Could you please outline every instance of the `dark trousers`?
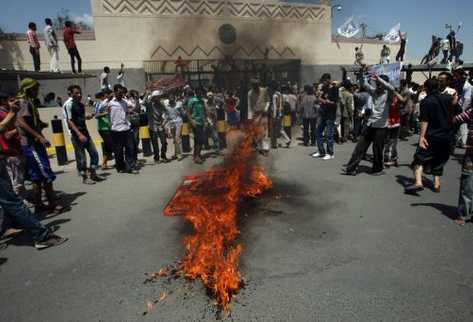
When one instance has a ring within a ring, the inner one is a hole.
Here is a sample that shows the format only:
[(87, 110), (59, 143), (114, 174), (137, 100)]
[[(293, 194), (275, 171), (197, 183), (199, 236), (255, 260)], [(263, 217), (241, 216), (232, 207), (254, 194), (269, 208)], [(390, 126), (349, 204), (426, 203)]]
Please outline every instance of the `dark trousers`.
[(349, 117), (342, 117), (341, 120), (341, 133), (343, 141), (347, 141), (352, 135), (352, 119)]
[[(335, 120), (324, 118), (322, 118), (318, 124), (317, 133), (317, 139), (318, 151), (322, 157), (327, 153), (332, 156), (334, 155), (334, 138), (335, 124)], [(325, 150), (324, 141), (326, 141), (327, 146), (327, 150)], [(325, 136), (323, 135), (325, 131)]]
[(76, 73), (75, 64), (75, 59), (77, 59), (78, 67), (77, 71), (80, 73), (82, 72), (82, 61), (79, 53), (77, 47), (73, 47), (75, 48), (68, 48), (68, 52), (70, 56), (71, 62), (71, 69), (73, 73)]
[(76, 161), (76, 167), (78, 172), (82, 177), (86, 176), (87, 166), (86, 151), (88, 152), (90, 159), (90, 169), (95, 171), (98, 167), (99, 160), (99, 156), (94, 143), (92, 139), (89, 136), (87, 142), (83, 143), (73, 134), (71, 136), (71, 140), (74, 150)]
[(441, 62), (441, 64), (447, 64), (448, 60), (448, 56), (449, 52), (448, 50), (443, 50), (443, 58)]
[[(160, 159), (160, 156), (162, 159), (166, 159), (167, 147), (167, 140), (166, 135), (164, 130), (160, 130), (162, 131), (150, 131), (151, 136), (151, 140), (153, 148), (154, 158), (156, 161)], [(158, 140), (160, 141), (161, 145), (161, 151), (159, 144)]]
[(138, 158), (139, 144), (140, 143), (139, 136), (139, 127), (133, 127), (132, 125), (132, 127), (130, 130), (132, 134), (133, 140), (133, 153), (135, 162), (137, 162)]
[(397, 62), (402, 61), (400, 62), (404, 61), (405, 50), (402, 47), (398, 52), (396, 57), (396, 61), (399, 61)]
[(303, 121), (303, 141), (305, 145), (309, 145), (309, 139), (311, 145), (315, 145), (316, 141), (316, 129), (317, 119), (315, 118), (304, 118)]
[(29, 50), (31, 54), (33, 59), (34, 69), (36, 71), (40, 71), (40, 58), (39, 49), (36, 49), (30, 46), (30, 48)]
[(347, 166), (347, 171), (351, 172), (356, 170), (359, 164), (362, 160), (371, 144), (373, 143), (373, 161), (372, 172), (375, 173), (383, 171), (383, 151), (386, 133), (386, 128), (378, 128), (368, 127), (360, 138), (357, 144), (350, 160)]
[(194, 158), (202, 156), (201, 155), (201, 151), (204, 144), (205, 139), (204, 126), (202, 125), (194, 125), (193, 127), (194, 141), (194, 147), (193, 156)]
[(128, 172), (134, 169), (136, 165), (134, 158), (134, 154), (133, 145), (134, 145), (132, 132), (130, 130), (118, 132), (119, 131), (111, 131), (114, 146), (115, 162), (115, 166), (117, 171), (123, 171)]
[(356, 139), (361, 136), (363, 128), (363, 120), (365, 120), (361, 117), (355, 117), (354, 119), (353, 130), (353, 134), (355, 139)]

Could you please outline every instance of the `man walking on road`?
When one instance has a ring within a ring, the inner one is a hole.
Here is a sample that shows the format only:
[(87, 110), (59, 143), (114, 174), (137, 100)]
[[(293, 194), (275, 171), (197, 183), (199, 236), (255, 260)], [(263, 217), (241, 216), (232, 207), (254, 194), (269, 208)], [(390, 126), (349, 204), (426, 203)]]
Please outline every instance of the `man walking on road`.
[(363, 78), (361, 86), (366, 88), (372, 97), (372, 109), (371, 114), (367, 122), (367, 127), (361, 137), (357, 144), (349, 162), (346, 167), (344, 174), (353, 176), (357, 175), (358, 167), (369, 147), (373, 142), (373, 158), (372, 175), (378, 175), (383, 174), (383, 152), (386, 133), (386, 129), (390, 107), (392, 103), (393, 94), (397, 95), (400, 100), (403, 97), (396, 93), (394, 88), (389, 82), (389, 78), (385, 75), (378, 76), (374, 75), (370, 78), (376, 82), (376, 88), (369, 84)]
[(203, 94), (201, 89), (196, 89), (193, 97), (189, 100), (188, 105), (188, 117), (190, 121), (193, 131), (194, 135), (194, 146), (193, 159), (194, 163), (198, 164), (202, 164), (203, 160), (201, 155), (202, 147), (204, 144), (204, 125), (206, 118), (205, 104), (202, 98)]
[[(165, 129), (165, 120), (167, 116), (167, 112), (166, 108), (161, 100), (164, 93), (160, 90), (154, 90), (151, 95), (151, 102), (147, 107), (149, 125), (154, 156), (154, 162), (157, 164), (162, 162), (167, 164), (169, 161), (166, 154), (167, 152), (167, 139)], [(161, 150), (159, 144), (161, 142)]]
[[(52, 233), (50, 229), (43, 226), (33, 214), (29, 210), (24, 203), (22, 199), (13, 191), (6, 165), (6, 156), (0, 148), (0, 224), (2, 224), (4, 218), (6, 219), (18, 228), (26, 230), (30, 235), (33, 240), (35, 248), (39, 250), (59, 245), (68, 240)], [(16, 115), (20, 109), (17, 101), (14, 99), (9, 101), (9, 112), (5, 118), (0, 122), (0, 136), (12, 126), (16, 118)], [(0, 237), (3, 233), (4, 225), (0, 225)]]

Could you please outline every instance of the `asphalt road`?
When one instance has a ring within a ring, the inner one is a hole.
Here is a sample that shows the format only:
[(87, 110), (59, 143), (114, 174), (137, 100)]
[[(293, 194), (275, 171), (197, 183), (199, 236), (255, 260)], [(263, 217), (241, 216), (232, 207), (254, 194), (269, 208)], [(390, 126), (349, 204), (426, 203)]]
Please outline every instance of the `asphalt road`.
[[(356, 177), (341, 176), (339, 170), (353, 149), (353, 144), (337, 146), (335, 160), (326, 162), (309, 158), (314, 149), (297, 146), (290, 149), (280, 149), (263, 161), (282, 199), (273, 198), (271, 193), (240, 216), (241, 240), (245, 247), (240, 267), (246, 285), (231, 304), (231, 315), (222, 319), (229, 321), (473, 321), (473, 223), (462, 228), (455, 225), (448, 217), (455, 209), (458, 192), (460, 167), (457, 161), (449, 161), (440, 195), (426, 189), (419, 197), (403, 195), (402, 184), (411, 176), (408, 166), (414, 150), (412, 142), (401, 142), (401, 168), (388, 170), (386, 176), (374, 177), (364, 173)], [(82, 185), (71, 165), (63, 168), (55, 186), (72, 205), (71, 211), (45, 222), (60, 226), (59, 233), (71, 239), (62, 246), (38, 252), (22, 238), (13, 241), (0, 255), (0, 321), (211, 321), (217, 319), (216, 311), (199, 282), (190, 283), (180, 280), (144, 284), (145, 273), (156, 271), (183, 256), (182, 238), (189, 229), (181, 218), (163, 218), (161, 211), (184, 175), (205, 167), (196, 167), (188, 160), (179, 163), (146, 166), (140, 175), (118, 175), (110, 171), (106, 181), (91, 187)], [(168, 296), (151, 312), (143, 317), (146, 301), (158, 298), (164, 293)]]

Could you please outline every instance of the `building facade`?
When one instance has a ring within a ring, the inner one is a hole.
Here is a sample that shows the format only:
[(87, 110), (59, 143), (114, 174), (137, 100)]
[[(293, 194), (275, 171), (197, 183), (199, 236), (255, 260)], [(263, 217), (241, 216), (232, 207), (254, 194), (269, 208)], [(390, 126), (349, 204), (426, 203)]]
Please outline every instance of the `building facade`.
[[(235, 70), (246, 73), (259, 69), (262, 65), (267, 66), (280, 78), (295, 78), (302, 83), (313, 82), (325, 71), (339, 72), (339, 65), (351, 65), (354, 61), (354, 50), (360, 43), (332, 40), (331, 27), (332, 8), (330, 1), (326, 0), (317, 5), (284, 3), (271, 0), (91, 0), (95, 32), (77, 38), (77, 45), (83, 60), (83, 69), (97, 73), (106, 65), (116, 71), (123, 61), (127, 69), (127, 82), (134, 84), (128, 87), (143, 88), (147, 80), (176, 72), (176, 62), (179, 58), (187, 62), (186, 67), (193, 75), (193, 79), (209, 79)], [(1, 39), (0, 68), (13, 68), (32, 69), (32, 63), (26, 40), (20, 36)], [(378, 63), (383, 42), (367, 42), (363, 46), (367, 64)], [(69, 70), (69, 59), (65, 48), (61, 43), (60, 54), (62, 70)], [(44, 45), (41, 51), (43, 70), (47, 70), (49, 57)], [(392, 46), (393, 57), (397, 50), (397, 46)], [(42, 24), (38, 24), (38, 30), (42, 31)]]

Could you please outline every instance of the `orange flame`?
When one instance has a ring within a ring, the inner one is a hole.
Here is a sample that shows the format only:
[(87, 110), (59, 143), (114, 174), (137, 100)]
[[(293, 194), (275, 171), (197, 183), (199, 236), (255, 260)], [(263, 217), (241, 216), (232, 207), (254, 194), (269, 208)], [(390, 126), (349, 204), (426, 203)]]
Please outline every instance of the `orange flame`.
[(189, 279), (201, 279), (203, 283), (215, 296), (219, 307), (228, 312), (230, 299), (241, 287), (242, 281), (238, 266), (240, 256), (243, 250), (243, 246), (235, 241), (240, 233), (236, 224), (236, 219), (239, 201), (249, 197), (254, 198), (272, 187), (272, 181), (264, 174), (263, 169), (255, 165), (256, 157), (253, 145), (256, 138), (260, 137), (264, 128), (257, 120), (246, 125), (244, 134), (231, 153), (221, 165), (217, 166), (206, 172), (193, 176), (186, 177), (183, 184), (165, 209), (164, 214), (168, 216), (182, 215), (193, 224), (195, 233), (185, 238), (184, 243), (186, 250), (186, 255), (179, 268), (183, 276)]

